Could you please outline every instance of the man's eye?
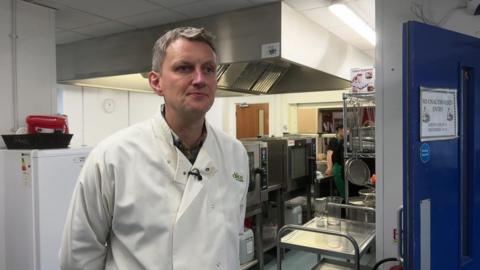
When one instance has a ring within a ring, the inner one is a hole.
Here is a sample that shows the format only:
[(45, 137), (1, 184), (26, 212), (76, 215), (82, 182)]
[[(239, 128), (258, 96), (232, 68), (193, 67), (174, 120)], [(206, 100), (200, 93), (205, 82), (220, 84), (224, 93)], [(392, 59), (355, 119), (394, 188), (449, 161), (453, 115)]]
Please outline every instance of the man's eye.
[(176, 71), (181, 72), (189, 72), (192, 68), (189, 66), (183, 65), (185, 66), (179, 66), (175, 68)]
[(208, 66), (204, 68), (204, 72), (207, 74), (211, 74), (216, 72), (216, 69), (213, 67)]

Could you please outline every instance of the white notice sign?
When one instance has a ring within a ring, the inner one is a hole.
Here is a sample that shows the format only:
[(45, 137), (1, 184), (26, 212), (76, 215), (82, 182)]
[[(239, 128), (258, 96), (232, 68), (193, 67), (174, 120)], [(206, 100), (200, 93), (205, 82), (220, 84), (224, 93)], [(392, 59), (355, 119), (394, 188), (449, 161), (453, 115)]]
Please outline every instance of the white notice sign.
[(420, 101), (420, 119), (421, 127), (420, 129), (421, 141), (442, 140), (456, 138), (458, 137), (458, 122), (457, 99), (457, 89), (450, 89), (430, 88), (420, 87), (421, 92)]

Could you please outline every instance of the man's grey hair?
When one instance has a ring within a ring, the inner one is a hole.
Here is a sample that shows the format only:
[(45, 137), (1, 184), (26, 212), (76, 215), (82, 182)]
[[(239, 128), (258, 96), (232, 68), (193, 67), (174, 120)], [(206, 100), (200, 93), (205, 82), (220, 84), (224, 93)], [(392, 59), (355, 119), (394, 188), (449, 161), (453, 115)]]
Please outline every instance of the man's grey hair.
[(180, 27), (171, 30), (167, 32), (156, 41), (153, 48), (152, 66), (152, 70), (156, 72), (161, 72), (161, 68), (165, 59), (167, 49), (170, 44), (175, 41), (181, 38), (187, 39), (187, 40), (203, 42), (210, 46), (213, 51), (217, 52), (213, 43), (214, 38), (212, 34), (207, 31), (203, 28), (185, 27)]

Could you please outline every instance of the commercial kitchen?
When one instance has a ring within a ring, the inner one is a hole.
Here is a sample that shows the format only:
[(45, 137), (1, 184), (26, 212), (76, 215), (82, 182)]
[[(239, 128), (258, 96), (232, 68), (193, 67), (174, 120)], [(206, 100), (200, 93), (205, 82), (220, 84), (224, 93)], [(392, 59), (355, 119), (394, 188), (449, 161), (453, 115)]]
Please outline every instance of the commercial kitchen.
[[(164, 100), (152, 91), (146, 78), (150, 68), (153, 42), (164, 32), (178, 26), (204, 27), (213, 33), (217, 50), (217, 97), (206, 118), (210, 124), (241, 141), (249, 156), (250, 179), (244, 230), (239, 242), (240, 269), (480, 269), (480, 191), (479, 178), (480, 136), (477, 125), (480, 114), (480, 0), (447, 1), (343, 0), (120, 0), (89, 1), (59, 0), (1, 0), (0, 5), (0, 114), (0, 169), (0, 270), (59, 269), (58, 250), (69, 203), (79, 173), (90, 151), (97, 143), (117, 131), (147, 119), (157, 112)], [(344, 131), (343, 152), (344, 194), (343, 200), (332, 176), (326, 174), (329, 145), (341, 125)], [(46, 125), (47, 121), (56, 121), (54, 126)]]

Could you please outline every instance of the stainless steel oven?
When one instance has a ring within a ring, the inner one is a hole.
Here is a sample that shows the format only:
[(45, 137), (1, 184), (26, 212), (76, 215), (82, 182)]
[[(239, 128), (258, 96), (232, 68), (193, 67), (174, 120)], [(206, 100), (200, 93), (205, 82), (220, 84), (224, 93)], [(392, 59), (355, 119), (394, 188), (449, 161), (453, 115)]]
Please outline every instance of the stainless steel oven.
[(305, 138), (287, 137), (268, 137), (256, 139), (267, 143), (268, 167), (267, 178), (268, 183), (267, 187), (270, 188), (280, 185), (286, 192), (294, 191), (305, 186), (306, 180), (309, 174), (309, 167), (307, 155), (308, 151)]
[(262, 172), (266, 174), (261, 183), (263, 189), (270, 189), (274, 187), (281, 186), (287, 192), (293, 191), (307, 187), (316, 174), (316, 139), (313, 137), (308, 137), (296, 135), (285, 137), (267, 137), (242, 140), (245, 146), (246, 143), (261, 142), (265, 143), (265, 148), (261, 148), (266, 152), (261, 165)]
[(242, 143), (246, 149), (249, 160), (250, 181), (249, 184), (247, 198), (247, 209), (261, 204), (261, 193), (262, 185), (266, 185), (267, 181), (267, 175), (268, 167), (266, 143), (259, 141), (242, 141)]
[(287, 187), (286, 191), (289, 192), (305, 187), (307, 185), (309, 173), (309, 166), (307, 152), (308, 154), (306, 139), (302, 138), (290, 137), (285, 138), (287, 145), (287, 182), (286, 180)]

